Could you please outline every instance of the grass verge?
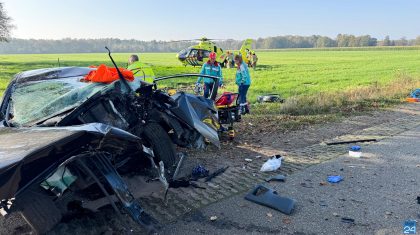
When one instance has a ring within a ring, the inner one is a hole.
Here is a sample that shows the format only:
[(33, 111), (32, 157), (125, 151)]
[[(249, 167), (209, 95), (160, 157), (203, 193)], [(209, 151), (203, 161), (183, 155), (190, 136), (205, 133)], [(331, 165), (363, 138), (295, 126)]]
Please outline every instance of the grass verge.
[(413, 89), (420, 87), (420, 78), (415, 78), (402, 73), (393, 80), (385, 85), (377, 83), (368, 86), (353, 88), (339, 92), (338, 91), (330, 92), (319, 92), (319, 94), (291, 96), (282, 104), (258, 104), (253, 106), (253, 113), (258, 116), (265, 115), (292, 115), (296, 116), (303, 115), (315, 115), (337, 113), (362, 112), (378, 108), (386, 107), (404, 102), (405, 99)]

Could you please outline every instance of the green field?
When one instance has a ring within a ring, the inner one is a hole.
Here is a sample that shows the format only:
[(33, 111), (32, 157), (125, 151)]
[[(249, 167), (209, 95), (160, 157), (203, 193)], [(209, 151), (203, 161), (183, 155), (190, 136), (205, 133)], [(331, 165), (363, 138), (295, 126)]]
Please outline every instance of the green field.
[[(251, 71), (252, 81), (249, 98), (251, 102), (255, 101), (257, 95), (267, 93), (279, 93), (286, 97), (304, 95), (314, 95), (320, 92), (331, 92), (375, 84), (387, 84), (402, 74), (415, 78), (420, 78), (420, 49), (416, 48), (408, 50), (397, 48), (381, 49), (375, 50), (348, 50), (344, 51), (338, 50), (283, 50), (259, 52), (259, 66), (255, 71)], [(57, 66), (57, 58), (60, 58), (61, 66), (81, 66), (98, 65), (102, 63), (111, 64), (105, 52), (101, 54), (46, 54), (0, 55), (0, 94), (2, 94), (12, 76), (20, 71)], [(181, 73), (199, 72), (199, 67), (183, 67), (175, 58), (175, 53), (141, 53), (141, 61), (151, 64), (157, 76)], [(235, 69), (224, 69), (223, 71), (228, 90), (237, 90), (234, 81)], [(120, 53), (113, 55), (119, 65), (124, 66), (129, 55)]]

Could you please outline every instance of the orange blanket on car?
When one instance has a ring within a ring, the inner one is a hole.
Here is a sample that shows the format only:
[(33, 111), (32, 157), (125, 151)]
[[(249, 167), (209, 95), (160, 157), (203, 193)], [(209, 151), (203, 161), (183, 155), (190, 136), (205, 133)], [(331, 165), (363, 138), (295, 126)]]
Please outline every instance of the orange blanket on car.
[[(84, 78), (84, 80), (92, 82), (106, 83), (110, 83), (114, 81), (119, 79), (119, 76), (116, 68), (112, 67), (107, 67), (106, 65), (102, 64), (98, 66), (96, 70), (93, 70), (88, 73)], [(132, 71), (123, 68), (119, 68), (120, 71), (125, 79), (129, 81), (133, 81), (134, 80), (134, 76)]]

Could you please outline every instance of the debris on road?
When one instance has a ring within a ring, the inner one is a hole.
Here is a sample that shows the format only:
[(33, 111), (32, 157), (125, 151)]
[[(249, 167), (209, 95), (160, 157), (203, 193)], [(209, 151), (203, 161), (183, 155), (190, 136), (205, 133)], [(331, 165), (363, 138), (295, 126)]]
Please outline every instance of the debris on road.
[(329, 205), (323, 200), (321, 200), (319, 204), (321, 206), (327, 207)]
[(278, 181), (285, 182), (286, 178), (284, 175), (279, 174), (279, 175), (272, 176), (265, 179), (266, 182), (274, 181)]
[(227, 167), (223, 167), (217, 170), (211, 174), (210, 174), (206, 177), (205, 182), (207, 182), (211, 180), (217, 176), (225, 172), (229, 167), (230, 166), (225, 166)]
[(341, 220), (341, 222), (345, 223), (349, 223), (354, 224), (355, 220), (351, 218), (347, 217), (342, 217)]
[(272, 213), (268, 213), (266, 214), (268, 218), (269, 217), (272, 218), (273, 217)]
[(328, 145), (334, 145), (349, 144), (353, 143), (368, 142), (375, 142), (378, 140), (373, 138), (372, 138), (370, 139), (361, 139), (345, 141), (329, 142), (325, 144)]
[(288, 218), (283, 218), (282, 221), (284, 224), (290, 224), (291, 222), (292, 221)]
[(327, 182), (333, 183), (337, 183), (343, 180), (343, 177), (339, 175), (330, 175), (332, 176), (328, 176), (327, 180), (329, 181)]
[(281, 165), (283, 157), (280, 155), (274, 155), (263, 164), (260, 170), (261, 171), (263, 172), (274, 171), (281, 167)]
[(356, 145), (357, 146), (352, 146), (349, 151), (349, 156), (352, 157), (360, 158), (362, 156), (361, 147)]
[(191, 186), (195, 188), (203, 189), (207, 189), (206, 188), (201, 186), (194, 182), (193, 183), (191, 179), (187, 179), (183, 178), (181, 179), (173, 180), (169, 181), (169, 187), (172, 188), (183, 188)]
[(252, 162), (253, 160), (249, 158), (248, 158), (243, 159), (247, 162)]
[(340, 215), (337, 213), (333, 213), (333, 216), (338, 217)]
[(420, 204), (420, 196), (417, 196), (417, 203)]
[(300, 186), (307, 188), (313, 188), (313, 186), (311, 185), (309, 185), (304, 182), (299, 184), (302, 185)]
[(265, 186), (261, 185), (257, 185), (252, 191), (245, 196), (245, 199), (261, 205), (263, 205), (277, 210), (288, 215), (292, 213), (295, 204), (295, 200), (293, 199), (288, 198), (279, 196), (276, 191)]
[(218, 219), (218, 217), (216, 216), (211, 216), (210, 219), (210, 221), (214, 221)]
[(178, 176), (180, 169), (183, 164), (184, 161), (187, 156), (187, 154), (185, 153), (179, 153), (177, 154), (179, 159), (177, 166), (173, 175), (172, 177), (175, 181), (178, 177)]
[(328, 185), (327, 182), (320, 182), (319, 184), (320, 186), (324, 186)]
[(193, 168), (192, 173), (191, 175), (193, 180), (198, 180), (196, 179), (207, 177), (209, 174), (209, 170), (208, 170), (203, 166), (199, 165)]

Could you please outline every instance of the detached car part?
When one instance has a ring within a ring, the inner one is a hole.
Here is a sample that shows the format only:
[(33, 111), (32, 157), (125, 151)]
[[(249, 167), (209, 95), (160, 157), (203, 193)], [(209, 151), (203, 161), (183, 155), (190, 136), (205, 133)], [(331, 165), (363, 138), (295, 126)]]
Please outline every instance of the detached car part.
[(286, 180), (286, 176), (280, 174), (278, 175), (272, 176), (265, 179), (266, 182), (274, 181), (278, 181), (285, 182)]
[(262, 103), (273, 103), (278, 102), (283, 103), (284, 101), (284, 99), (278, 94), (265, 94), (267, 95), (262, 95), (257, 97), (257, 102)]
[(252, 191), (245, 196), (245, 199), (256, 203), (262, 205), (272, 208), (286, 214), (291, 214), (294, 208), (295, 202), (295, 200), (288, 198), (279, 196), (276, 191), (267, 187), (263, 185), (257, 185)]

